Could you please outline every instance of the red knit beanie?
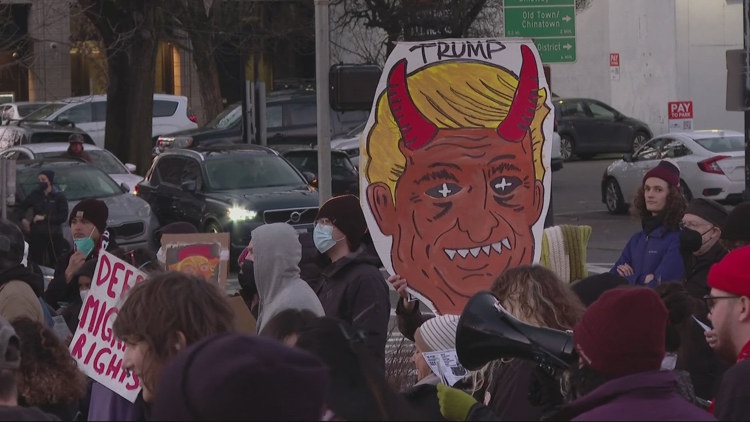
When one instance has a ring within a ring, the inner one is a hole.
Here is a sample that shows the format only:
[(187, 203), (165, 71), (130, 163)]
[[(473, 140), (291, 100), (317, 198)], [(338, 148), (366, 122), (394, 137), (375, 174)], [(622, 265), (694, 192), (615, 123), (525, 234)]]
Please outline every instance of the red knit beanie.
[(578, 354), (588, 366), (607, 376), (615, 378), (636, 373), (660, 369), (662, 360), (665, 354), (665, 338), (668, 316), (667, 310), (662, 300), (653, 290), (645, 287), (609, 289), (589, 306), (574, 329), (574, 341)]
[(353, 195), (343, 195), (332, 197), (321, 206), (317, 215), (316, 220), (324, 218), (331, 220), (332, 224), (340, 230), (346, 237), (352, 249), (357, 249), (367, 231), (367, 224), (358, 198)]
[(729, 252), (722, 260), (715, 264), (710, 268), (707, 280), (709, 286), (716, 289), (724, 291), (731, 294), (742, 296), (750, 296), (750, 273), (748, 270), (748, 263), (750, 259), (750, 246), (744, 246)]
[(655, 177), (664, 180), (671, 186), (680, 187), (680, 171), (676, 164), (670, 161), (661, 160), (658, 165), (646, 173), (643, 178), (643, 184), (648, 178)]

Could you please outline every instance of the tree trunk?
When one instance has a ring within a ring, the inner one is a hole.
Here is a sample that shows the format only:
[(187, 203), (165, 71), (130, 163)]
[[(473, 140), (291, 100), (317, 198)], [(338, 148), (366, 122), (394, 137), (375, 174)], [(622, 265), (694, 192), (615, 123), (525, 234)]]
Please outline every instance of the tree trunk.
[(190, 36), (193, 52), (193, 60), (195, 64), (199, 81), (201, 99), (202, 105), (201, 110), (203, 122), (207, 122), (218, 114), (223, 110), (224, 106), (222, 98), (216, 61), (215, 48), (210, 34), (200, 35), (192, 32)]

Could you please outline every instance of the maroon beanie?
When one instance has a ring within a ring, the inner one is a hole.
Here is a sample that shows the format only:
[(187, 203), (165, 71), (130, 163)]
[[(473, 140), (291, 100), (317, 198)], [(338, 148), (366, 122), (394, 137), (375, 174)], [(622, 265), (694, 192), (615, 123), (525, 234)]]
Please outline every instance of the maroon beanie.
[(664, 180), (671, 186), (680, 187), (680, 170), (675, 164), (669, 161), (661, 160), (658, 165), (646, 173), (643, 178), (643, 184), (648, 178), (655, 177)]
[(201, 340), (178, 354), (165, 368), (160, 379), (151, 416), (156, 420), (321, 420), (328, 391), (329, 381), (328, 369), (319, 359), (299, 348), (290, 347), (271, 339), (237, 333), (224, 333)]
[(647, 287), (614, 288), (605, 292), (589, 306), (574, 329), (574, 342), (579, 355), (589, 367), (607, 376), (615, 378), (636, 373), (660, 369), (665, 352), (665, 335), (668, 317), (667, 309), (658, 294)]
[(316, 219), (328, 218), (332, 223), (336, 227), (345, 235), (353, 250), (358, 248), (363, 238), (367, 231), (367, 224), (358, 198), (353, 195), (342, 195), (331, 198), (322, 205), (319, 210)]
[(69, 224), (71, 224), (74, 218), (82, 218), (87, 220), (94, 224), (100, 234), (102, 234), (106, 228), (108, 216), (108, 207), (103, 201), (95, 199), (85, 199), (77, 203), (70, 214), (69, 220)]
[(709, 286), (726, 292), (732, 294), (742, 296), (750, 296), (750, 273), (748, 270), (748, 263), (750, 259), (750, 246), (745, 246), (736, 249), (730, 252), (720, 261), (711, 266), (708, 275), (707, 281)]

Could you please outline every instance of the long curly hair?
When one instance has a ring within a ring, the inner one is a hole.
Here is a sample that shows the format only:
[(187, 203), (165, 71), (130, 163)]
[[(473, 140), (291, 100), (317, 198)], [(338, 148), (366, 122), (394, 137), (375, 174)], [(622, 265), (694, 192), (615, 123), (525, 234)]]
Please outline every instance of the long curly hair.
[(28, 406), (38, 406), (73, 403), (85, 397), (87, 392), (86, 377), (78, 368), (67, 348), (54, 332), (42, 324), (25, 317), (21, 317), (11, 322), (20, 340), (21, 348), (21, 362), (18, 381), (18, 392)]
[(529, 324), (561, 330), (572, 330), (584, 312), (584, 306), (568, 284), (561, 281), (554, 272), (540, 265), (522, 265), (517, 267), (506, 270), (496, 279), (491, 288), (492, 293), (498, 298), (507, 311), (520, 320)]
[[(675, 231), (679, 229), (679, 224), (684, 214), (687, 207), (687, 201), (680, 188), (671, 185), (670, 184), (665, 207), (660, 213), (663, 217), (663, 224), (669, 231)], [(632, 204), (630, 212), (634, 216), (642, 220), (646, 219), (652, 216), (651, 212), (646, 209), (645, 198), (643, 184), (638, 189)]]

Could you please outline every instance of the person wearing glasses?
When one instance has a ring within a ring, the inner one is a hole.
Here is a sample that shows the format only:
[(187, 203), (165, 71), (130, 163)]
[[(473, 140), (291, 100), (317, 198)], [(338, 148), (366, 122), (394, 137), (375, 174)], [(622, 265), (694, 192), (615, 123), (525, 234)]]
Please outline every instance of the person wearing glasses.
[(706, 280), (710, 267), (726, 255), (727, 251), (719, 241), (723, 234), (721, 229), (727, 218), (728, 212), (724, 206), (710, 199), (697, 198), (690, 201), (680, 224), (681, 231), (680, 236), (680, 249), (685, 266), (684, 285), (689, 294), (699, 299), (710, 292)]
[(718, 420), (750, 420), (750, 358), (750, 305), (750, 272), (747, 267), (750, 260), (750, 247), (746, 246), (732, 251), (723, 259), (711, 267), (708, 276), (708, 284), (711, 288), (710, 294), (706, 295), (704, 299), (709, 310), (709, 317), (714, 329), (706, 331), (706, 339), (720, 357), (725, 360), (735, 363), (724, 373), (713, 403), (713, 412)]
[(657, 166), (646, 173), (633, 201), (632, 213), (641, 219), (642, 230), (634, 234), (628, 242), (610, 271), (626, 278), (631, 285), (639, 285), (653, 288), (662, 283), (682, 280), (684, 269), (683, 262), (680, 253), (680, 235), (679, 224), (686, 208), (686, 201), (680, 189), (680, 172), (677, 164), (669, 160), (661, 160)]

